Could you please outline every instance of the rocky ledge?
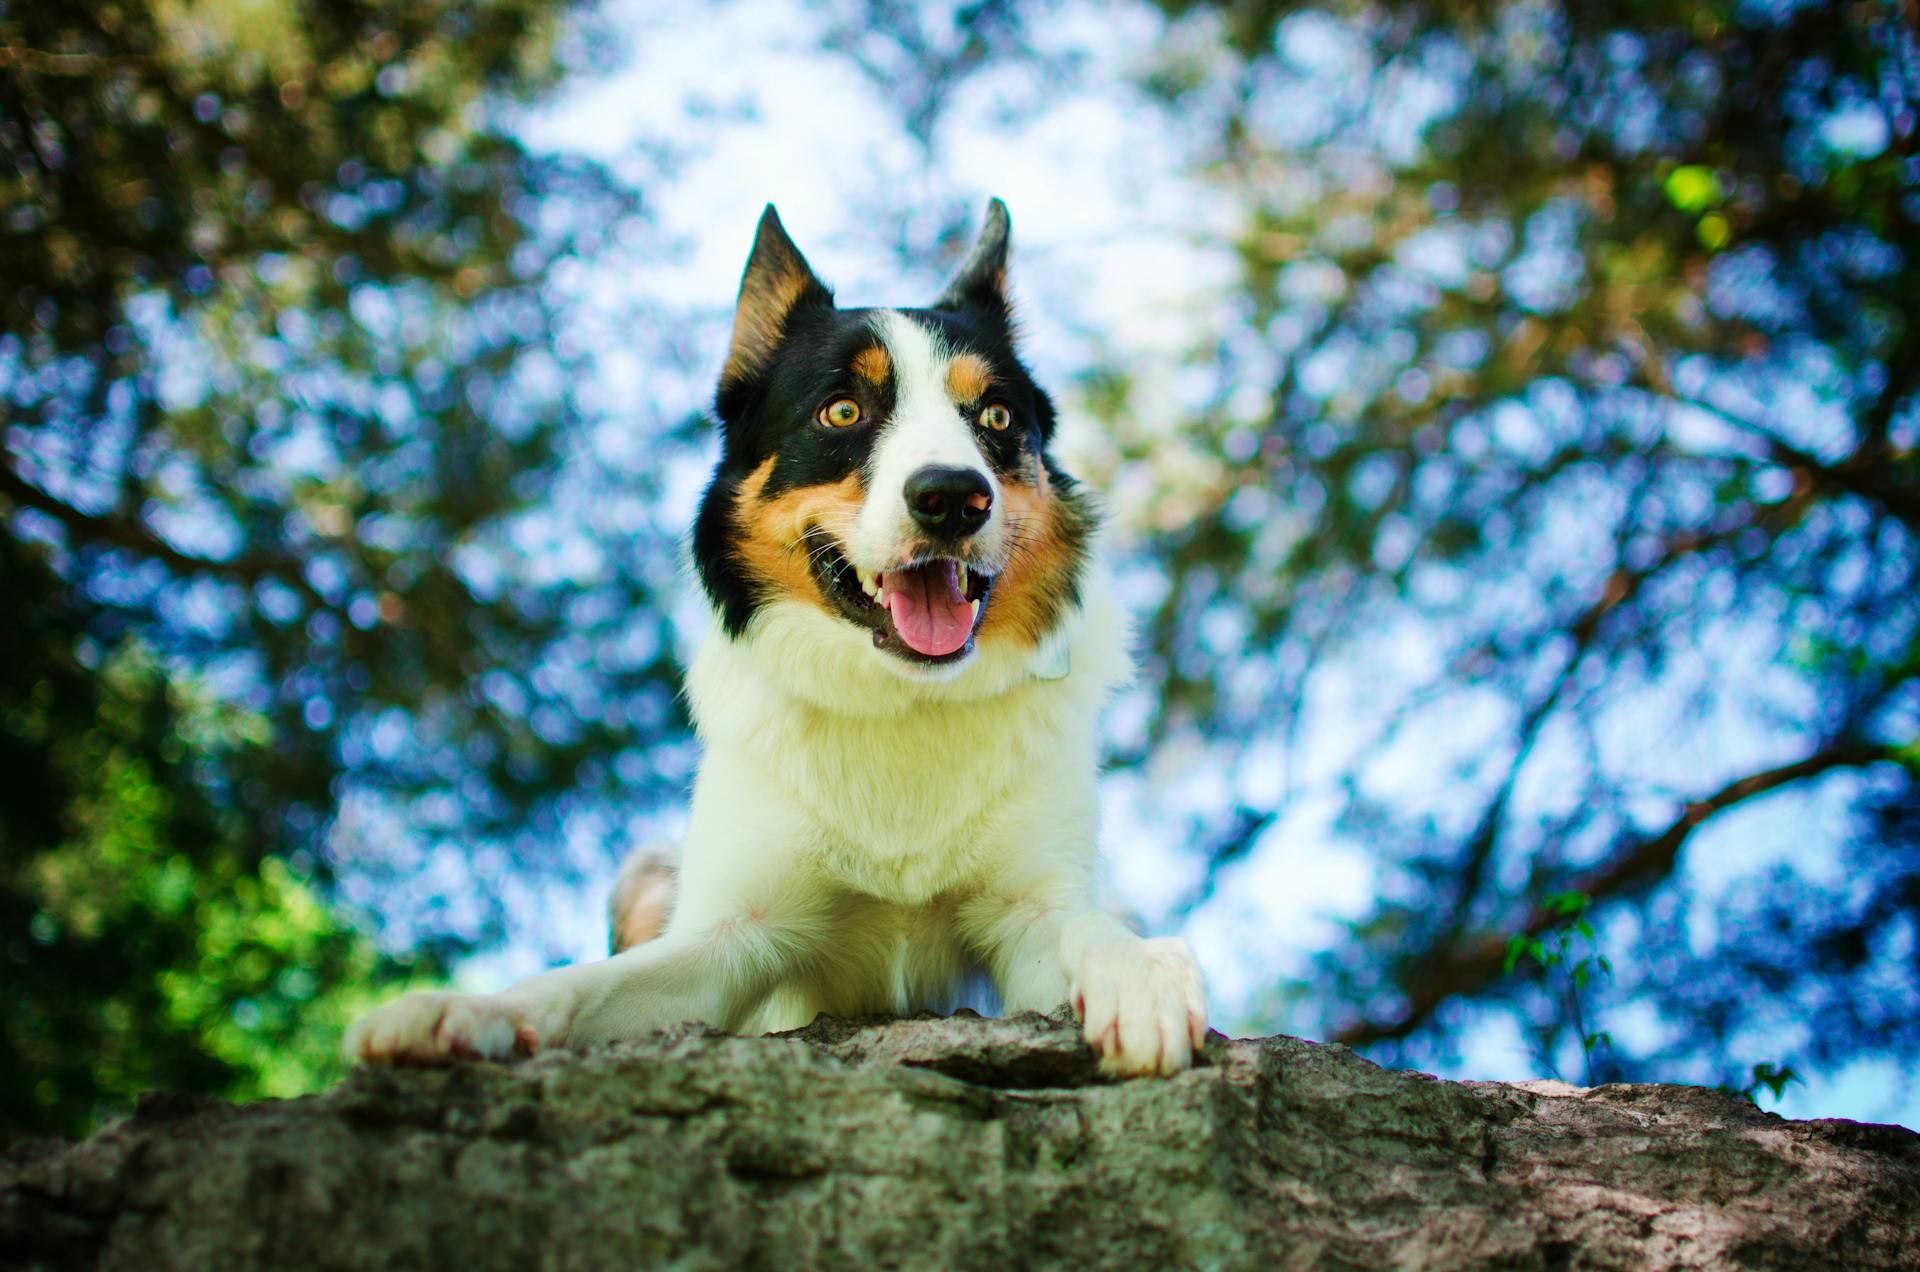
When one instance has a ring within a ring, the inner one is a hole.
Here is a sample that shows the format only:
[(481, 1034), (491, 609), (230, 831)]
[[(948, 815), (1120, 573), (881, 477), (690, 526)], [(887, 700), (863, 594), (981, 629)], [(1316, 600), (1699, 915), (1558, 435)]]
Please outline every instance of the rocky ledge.
[(1068, 1021), (1028, 1014), (998, 1021), (965, 1015), (910, 1020), (822, 1021), (794, 1034), (748, 1039), (683, 1028), (634, 1043), (498, 1066), (471, 1064), (443, 1070), (362, 1070), (320, 1097), (245, 1105), (157, 1096), (82, 1144), (18, 1147), (0, 1162), (0, 1264), (31, 1268), (508, 1268), (1081, 1267), (1920, 1268), (1920, 1135), (1898, 1127), (1782, 1119), (1710, 1090), (1674, 1086), (1457, 1083), (1378, 1068), (1344, 1049), (1291, 1039), (1212, 1040), (1202, 1066), (1171, 1081), (1102, 1082)]

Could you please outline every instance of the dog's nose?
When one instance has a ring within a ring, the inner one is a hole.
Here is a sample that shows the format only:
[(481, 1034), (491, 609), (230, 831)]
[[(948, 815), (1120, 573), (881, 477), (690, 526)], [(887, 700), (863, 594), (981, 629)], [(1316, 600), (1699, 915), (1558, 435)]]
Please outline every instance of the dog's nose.
[(929, 534), (954, 539), (972, 535), (986, 523), (991, 510), (992, 490), (985, 476), (971, 467), (936, 466), (922, 467), (909, 476), (904, 487), (905, 498), (914, 521)]

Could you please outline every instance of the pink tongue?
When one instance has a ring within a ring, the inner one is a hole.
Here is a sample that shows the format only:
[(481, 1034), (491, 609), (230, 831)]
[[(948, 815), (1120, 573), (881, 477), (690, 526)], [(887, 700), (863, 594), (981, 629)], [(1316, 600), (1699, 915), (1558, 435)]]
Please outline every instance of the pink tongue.
[(907, 645), (922, 655), (941, 656), (962, 648), (971, 634), (972, 609), (963, 592), (954, 561), (939, 561), (907, 570), (887, 572), (882, 581), (894, 626)]

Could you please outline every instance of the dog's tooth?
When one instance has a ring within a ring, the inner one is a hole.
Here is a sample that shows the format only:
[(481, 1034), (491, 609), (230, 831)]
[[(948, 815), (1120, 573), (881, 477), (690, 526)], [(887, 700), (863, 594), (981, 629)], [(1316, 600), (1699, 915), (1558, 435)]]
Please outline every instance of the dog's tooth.
[(982, 602), (979, 600), (975, 600), (970, 603), (971, 622), (977, 625)]
[(879, 589), (875, 574), (869, 571), (855, 567), (863, 591), (870, 597), (878, 599)]

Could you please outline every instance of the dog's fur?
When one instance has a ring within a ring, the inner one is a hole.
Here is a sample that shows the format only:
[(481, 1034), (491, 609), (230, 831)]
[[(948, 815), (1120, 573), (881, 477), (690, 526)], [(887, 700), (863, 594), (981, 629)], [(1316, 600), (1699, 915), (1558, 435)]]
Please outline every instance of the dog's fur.
[[(716, 401), (725, 447), (693, 534), (693, 557), (716, 621), (688, 676), (693, 714), (705, 749), (665, 930), (646, 942), (670, 897), (658, 872), (628, 872), (629, 929), (612, 959), (548, 972), (498, 995), (413, 994), (362, 1019), (345, 1039), (348, 1056), (372, 1062), (423, 1063), (625, 1038), (688, 1019), (731, 1030), (795, 1028), (818, 1014), (900, 1013), (948, 1003), (970, 969), (987, 972), (1006, 1011), (1072, 1004), (1107, 1072), (1172, 1074), (1188, 1066), (1206, 1031), (1201, 974), (1183, 941), (1141, 939), (1094, 904), (1098, 710), (1127, 671), (1123, 624), (1097, 559), (1096, 519), (1088, 498), (1048, 455), (1054, 408), (1017, 359), (1006, 289), (1008, 216), (995, 199), (979, 242), (951, 287), (927, 310), (839, 310), (768, 207), (746, 270)], [(943, 629), (894, 592), (927, 587), (926, 614), (941, 606)], [(929, 499), (928, 472), (949, 484)]]

